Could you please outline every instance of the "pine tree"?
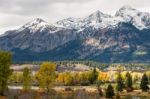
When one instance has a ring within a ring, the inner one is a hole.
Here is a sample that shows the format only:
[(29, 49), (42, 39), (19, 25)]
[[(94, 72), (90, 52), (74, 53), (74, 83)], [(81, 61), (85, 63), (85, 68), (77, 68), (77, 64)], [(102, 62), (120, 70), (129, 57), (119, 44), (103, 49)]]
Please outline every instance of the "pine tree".
[(90, 78), (91, 79), (89, 79), (91, 84), (94, 84), (96, 81), (98, 76), (98, 72), (97, 72), (96, 68), (94, 68), (91, 73)]
[(131, 74), (128, 72), (127, 71), (125, 83), (127, 90), (128, 91), (132, 91), (133, 89), (132, 84), (133, 86), (132, 78)]
[(0, 52), (0, 95), (4, 95), (5, 92), (7, 88), (8, 79), (11, 74), (12, 74), (12, 70), (10, 69), (11, 61), (11, 54), (7, 52)]
[(117, 88), (116, 86), (117, 91), (118, 91), (122, 92), (124, 87), (124, 85), (122, 77), (120, 73), (118, 74), (117, 83)]
[(148, 78), (146, 74), (145, 73), (142, 77), (142, 78), (141, 82), (140, 87), (142, 90), (143, 91), (147, 91), (149, 89), (148, 84)]
[(112, 97), (116, 94), (114, 94), (114, 90), (111, 84), (109, 84), (106, 90), (106, 98), (114, 98)]

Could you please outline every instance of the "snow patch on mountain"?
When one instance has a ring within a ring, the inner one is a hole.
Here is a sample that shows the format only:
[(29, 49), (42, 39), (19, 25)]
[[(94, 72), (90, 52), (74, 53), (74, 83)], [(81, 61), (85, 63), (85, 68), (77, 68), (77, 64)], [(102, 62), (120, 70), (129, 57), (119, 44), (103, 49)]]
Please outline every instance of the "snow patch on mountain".
[[(146, 29), (150, 27), (150, 20), (149, 22), (150, 18), (150, 14), (145, 12), (142, 12), (133, 8), (129, 6), (124, 6), (117, 11), (115, 16), (118, 17), (119, 17), (123, 18), (124, 22), (131, 22), (137, 29), (141, 30)], [(149, 23), (149, 25), (146, 26), (146, 22), (149, 21), (148, 25)], [(144, 19), (147, 21), (142, 20)], [(147, 17), (147, 19), (144, 18)]]
[(30, 33), (35, 33), (39, 31), (40, 32), (44, 31), (46, 28), (49, 32), (50, 33), (54, 33), (60, 30), (61, 29), (63, 28), (57, 26), (48, 24), (48, 23), (43, 20), (39, 18), (37, 18), (32, 21), (26, 24), (17, 30), (17, 32), (20, 32), (27, 29), (28, 30), (30, 30)]
[(99, 11), (97, 11), (88, 16), (81, 18), (75, 18), (71, 17), (57, 22), (55, 23), (61, 26), (63, 26), (69, 28), (79, 29), (82, 30), (81, 28), (83, 28), (91, 26), (97, 27), (98, 26), (99, 28), (100, 24), (104, 18), (111, 18), (111, 16), (103, 13)]
[(122, 22), (129, 23), (133, 24), (137, 29), (141, 30), (145, 29), (150, 28), (150, 14), (145, 12), (141, 12), (129, 6), (124, 6), (118, 10), (115, 15), (116, 16), (110, 16), (112, 15), (105, 14), (99, 11), (97, 11), (90, 15), (83, 18), (73, 18), (73, 17), (56, 22), (56, 24), (57, 24), (64, 27), (69, 28), (79, 29), (79, 31), (84, 30), (81, 28), (89, 27), (93, 26), (92, 27), (97, 29), (98, 28), (113, 28), (117, 26), (118, 26), (118, 24)]
[(65, 28), (68, 29), (75, 29), (79, 32), (82, 32), (85, 28), (92, 27), (96, 29), (110, 28), (114, 28), (118, 26), (118, 24), (122, 22), (129, 23), (133, 24), (137, 29), (141, 30), (145, 29), (150, 28), (150, 14), (148, 13), (139, 11), (129, 6), (124, 6), (118, 10), (115, 15), (116, 16), (113, 16), (103, 13), (100, 11), (99, 10), (93, 13), (88, 16), (80, 18), (74, 18), (72, 17), (65, 19), (59, 21), (54, 24), (50, 24), (39, 18), (36, 19), (30, 22), (23, 26), (19, 29), (17, 30), (18, 32), (22, 31), (26, 29), (30, 30), (30, 33), (34, 33), (38, 31), (44, 31), (46, 28), (49, 32), (50, 33), (54, 33)]
[[(131, 7), (127, 5), (122, 7), (116, 12), (115, 16), (113, 16), (103, 13), (100, 11), (99, 10), (85, 17), (79, 18), (75, 18), (71, 17), (66, 19), (61, 20), (53, 24), (50, 24), (39, 18), (37, 18), (34, 20), (26, 24), (20, 28), (13, 31), (17, 31), (14, 33), (18, 33), (22, 31), (27, 31), (28, 29), (29, 33), (35, 34), (33, 33), (46, 31), (49, 33), (55, 33), (64, 29), (76, 29), (78, 33), (84, 31), (85, 28), (92, 27), (95, 29), (112, 28), (114, 28), (118, 26), (118, 24), (123, 22), (126, 23), (130, 23), (138, 29), (141, 30), (146, 29), (150, 29), (150, 14), (145, 12), (142, 12)], [(0, 36), (4, 36), (10, 33), (8, 32), (6, 32), (6, 34)]]

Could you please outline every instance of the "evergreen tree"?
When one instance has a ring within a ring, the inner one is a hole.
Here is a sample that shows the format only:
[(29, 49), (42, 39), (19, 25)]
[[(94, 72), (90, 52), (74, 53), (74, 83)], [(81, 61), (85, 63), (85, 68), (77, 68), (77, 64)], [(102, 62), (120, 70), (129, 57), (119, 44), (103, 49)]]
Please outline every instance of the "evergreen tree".
[(117, 88), (116, 86), (117, 91), (118, 91), (122, 92), (124, 87), (124, 85), (122, 77), (120, 73), (118, 74), (117, 83)]
[(114, 94), (114, 90), (111, 84), (109, 84), (106, 90), (106, 98), (114, 98), (112, 97), (116, 94)]
[(142, 77), (142, 78), (141, 82), (140, 87), (142, 90), (143, 91), (147, 91), (149, 89), (148, 84), (148, 78), (146, 74), (145, 73)]
[(95, 67), (92, 71), (89, 79), (91, 84), (94, 84), (96, 82), (98, 75), (98, 73)]
[(10, 69), (11, 61), (11, 54), (7, 52), (0, 52), (0, 95), (4, 95), (4, 94), (7, 89), (7, 85), (9, 76), (12, 74), (12, 70)]
[(132, 91), (133, 89), (132, 84), (133, 86), (132, 78), (131, 74), (128, 72), (127, 71), (125, 83), (126, 87), (128, 90), (128, 91)]
[(23, 73), (23, 88), (26, 92), (27, 91), (31, 88), (31, 79), (32, 81), (31, 77), (31, 73), (29, 69), (30, 68), (25, 67), (27, 68), (24, 68)]

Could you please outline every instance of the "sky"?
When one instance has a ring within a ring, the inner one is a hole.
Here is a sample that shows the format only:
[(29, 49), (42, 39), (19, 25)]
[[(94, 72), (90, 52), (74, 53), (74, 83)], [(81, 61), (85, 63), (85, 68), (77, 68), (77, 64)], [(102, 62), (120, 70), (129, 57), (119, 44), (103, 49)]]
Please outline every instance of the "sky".
[(150, 0), (0, 0), (0, 34), (3, 34), (5, 31), (13, 29), (18, 28), (23, 25), (35, 19), (36, 18), (41, 18), (49, 23), (53, 23), (59, 20), (64, 19), (70, 17), (77, 17), (75, 18), (87, 16), (96, 11), (99, 10), (104, 13), (114, 15), (116, 11), (120, 8), (125, 5), (128, 5), (139, 10), (146, 12), (150, 12), (150, 8), (149, 3), (150, 5)]

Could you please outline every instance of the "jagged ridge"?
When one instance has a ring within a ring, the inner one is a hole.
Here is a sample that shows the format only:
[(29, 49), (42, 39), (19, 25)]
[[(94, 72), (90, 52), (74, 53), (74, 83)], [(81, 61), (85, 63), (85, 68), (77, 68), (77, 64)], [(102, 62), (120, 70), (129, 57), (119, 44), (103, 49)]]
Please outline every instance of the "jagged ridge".
[(150, 45), (150, 39), (149, 41), (150, 36), (149, 31), (150, 33), (150, 14), (148, 13), (139, 11), (129, 6), (124, 6), (116, 12), (115, 16), (108, 15), (101, 12), (97, 11), (90, 15), (86, 17), (82, 18), (69, 18), (59, 21), (54, 24), (50, 24), (39, 18), (36, 19), (26, 24), (18, 29), (12, 31), (8, 31), (0, 37), (0, 49), (7, 51), (13, 51), (14, 61), (29, 61), (52, 60), (70, 60), (74, 59), (83, 60), (85, 59), (106, 62), (142, 62), (140, 61), (149, 62), (150, 60), (150, 51), (149, 53)]

